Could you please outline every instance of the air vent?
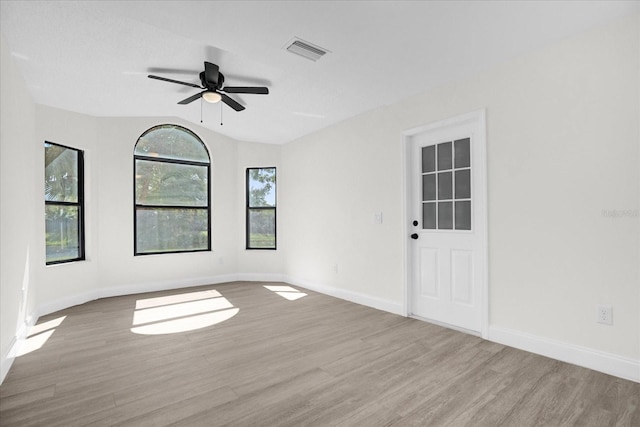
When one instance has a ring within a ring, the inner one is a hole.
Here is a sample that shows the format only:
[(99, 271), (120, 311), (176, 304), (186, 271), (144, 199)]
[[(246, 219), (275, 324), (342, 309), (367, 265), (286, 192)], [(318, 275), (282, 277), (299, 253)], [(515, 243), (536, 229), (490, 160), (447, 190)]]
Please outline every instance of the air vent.
[(286, 44), (286, 50), (290, 52), (311, 60), (316, 61), (329, 52), (327, 50), (302, 40), (295, 38)]

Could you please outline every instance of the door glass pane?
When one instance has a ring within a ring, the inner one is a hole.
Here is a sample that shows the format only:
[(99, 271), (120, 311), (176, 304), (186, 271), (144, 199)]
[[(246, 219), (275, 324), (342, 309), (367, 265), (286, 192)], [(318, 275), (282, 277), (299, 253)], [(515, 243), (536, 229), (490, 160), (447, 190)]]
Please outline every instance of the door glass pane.
[(458, 171), (455, 172), (455, 199), (471, 198), (470, 175), (470, 169)]
[(423, 173), (435, 171), (435, 145), (430, 146), (422, 148), (422, 171)]
[(471, 230), (471, 201), (455, 201), (455, 228), (458, 230)]
[(447, 200), (452, 199), (452, 172), (448, 172), (444, 173), (438, 173), (438, 200)]
[(436, 174), (430, 174), (428, 175), (423, 175), (422, 179), (423, 181), (423, 201), (436, 200)]
[(249, 242), (248, 247), (253, 248), (276, 248), (276, 234), (275, 209), (250, 209), (248, 213), (249, 215), (249, 222), (248, 226)]
[(52, 262), (75, 259), (80, 257), (79, 234), (79, 207), (75, 206), (45, 205), (45, 212), (46, 250), (46, 262)]
[(451, 141), (446, 143), (442, 143), (437, 145), (438, 170), (443, 170), (452, 169), (452, 145)]
[(453, 229), (453, 207), (452, 202), (438, 202), (438, 229)]
[(45, 143), (45, 200), (50, 201), (60, 201), (78, 203), (78, 152), (79, 151), (52, 144)]
[(423, 219), (422, 223), (423, 225), (423, 229), (436, 229), (436, 203), (423, 203)]
[(455, 141), (454, 145), (455, 159), (455, 168), (470, 167), (470, 138), (466, 138), (459, 140)]
[(207, 166), (186, 165), (156, 161), (136, 160), (136, 204), (150, 205), (208, 206)]
[(178, 208), (161, 208), (157, 209), (147, 208), (137, 208), (136, 213), (136, 223), (137, 253), (162, 252), (174, 252), (184, 250), (208, 250), (208, 209)]

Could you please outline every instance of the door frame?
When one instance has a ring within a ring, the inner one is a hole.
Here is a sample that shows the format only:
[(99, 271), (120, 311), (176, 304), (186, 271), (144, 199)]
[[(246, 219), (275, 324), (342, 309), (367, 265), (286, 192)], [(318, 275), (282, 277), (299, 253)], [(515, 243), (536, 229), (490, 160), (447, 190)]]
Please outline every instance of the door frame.
[[(409, 236), (412, 230), (409, 216), (412, 206), (412, 188), (413, 184), (411, 156), (411, 144), (413, 136), (425, 132), (459, 125), (476, 120), (479, 124), (479, 131), (474, 140), (474, 144), (480, 144), (480, 158), (474, 159), (474, 163), (482, 168), (481, 175), (482, 183), (475, 183), (480, 185), (481, 210), (483, 219), (482, 248), (483, 246), (482, 262), (485, 271), (480, 278), (479, 290), (481, 309), (481, 337), (488, 340), (489, 312), (489, 279), (488, 224), (488, 194), (486, 142), (486, 108), (478, 110), (408, 129), (402, 132), (403, 157), (402, 161), (403, 179), (403, 238), (405, 243), (403, 247), (404, 270), (403, 274), (404, 290), (403, 313), (405, 317), (411, 316), (410, 308), (411, 304), (413, 262), (411, 240)], [(455, 329), (452, 325), (441, 325)]]

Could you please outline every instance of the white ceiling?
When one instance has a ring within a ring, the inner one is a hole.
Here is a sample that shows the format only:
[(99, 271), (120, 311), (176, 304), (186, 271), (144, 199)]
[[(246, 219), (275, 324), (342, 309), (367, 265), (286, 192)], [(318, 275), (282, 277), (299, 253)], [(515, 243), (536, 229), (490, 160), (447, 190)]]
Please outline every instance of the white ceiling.
[[(640, 11), (639, 1), (469, 1), (369, 1), (228, 1), (0, 1), (0, 30), (21, 70), (36, 103), (97, 116), (176, 116), (199, 124), (203, 108), (203, 126), (239, 140), (282, 144), (363, 112), (380, 107), (485, 70), (504, 61), (620, 17)], [(196, 83), (205, 59), (219, 65), (228, 85), (267, 85), (271, 95), (231, 95), (248, 108), (238, 113), (225, 106), (222, 112), (224, 125), (220, 126), (221, 104), (194, 102), (186, 106), (175, 104), (198, 90), (146, 78), (149, 73)], [(295, 36), (331, 51), (316, 63), (282, 49)]]

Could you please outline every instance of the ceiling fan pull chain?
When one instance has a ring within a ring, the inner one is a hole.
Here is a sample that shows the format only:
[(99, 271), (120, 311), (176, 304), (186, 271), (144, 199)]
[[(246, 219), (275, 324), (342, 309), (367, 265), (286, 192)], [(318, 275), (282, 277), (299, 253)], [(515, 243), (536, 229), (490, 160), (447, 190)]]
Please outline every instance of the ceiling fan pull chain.
[(222, 103), (220, 103), (220, 116), (221, 120), (220, 121), (220, 125), (223, 126), (223, 110)]
[(200, 98), (201, 104), (201, 123), (203, 123), (203, 103), (202, 98)]

